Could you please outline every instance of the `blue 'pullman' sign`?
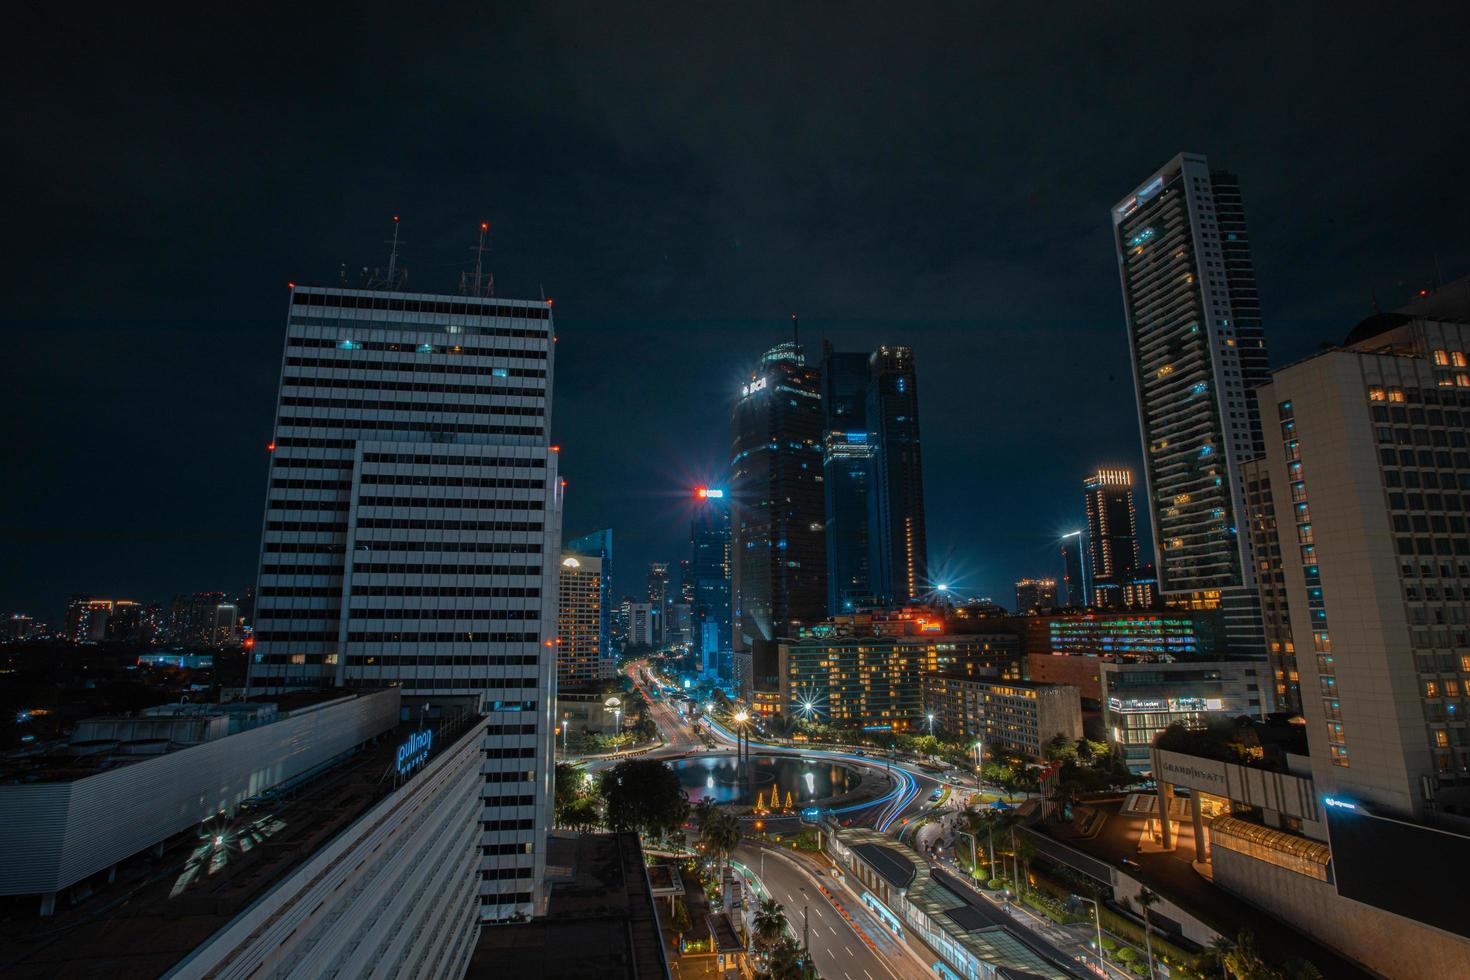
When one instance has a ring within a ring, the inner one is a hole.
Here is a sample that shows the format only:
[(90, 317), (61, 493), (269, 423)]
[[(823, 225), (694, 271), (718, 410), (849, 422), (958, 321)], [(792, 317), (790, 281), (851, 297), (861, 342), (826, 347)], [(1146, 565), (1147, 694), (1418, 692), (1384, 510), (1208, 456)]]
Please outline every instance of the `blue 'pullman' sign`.
[(396, 766), (397, 772), (401, 775), (405, 775), (425, 762), (430, 752), (432, 741), (432, 731), (426, 730), (413, 733), (409, 739), (398, 748)]

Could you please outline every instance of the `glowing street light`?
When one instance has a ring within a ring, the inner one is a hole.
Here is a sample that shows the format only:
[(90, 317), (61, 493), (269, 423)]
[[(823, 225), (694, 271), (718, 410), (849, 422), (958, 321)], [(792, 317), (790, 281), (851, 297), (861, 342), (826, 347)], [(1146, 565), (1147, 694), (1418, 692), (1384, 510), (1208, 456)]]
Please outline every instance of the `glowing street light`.
[(932, 738), (933, 734), (933, 729), (935, 717), (934, 713), (930, 712), (927, 715), (929, 734)]

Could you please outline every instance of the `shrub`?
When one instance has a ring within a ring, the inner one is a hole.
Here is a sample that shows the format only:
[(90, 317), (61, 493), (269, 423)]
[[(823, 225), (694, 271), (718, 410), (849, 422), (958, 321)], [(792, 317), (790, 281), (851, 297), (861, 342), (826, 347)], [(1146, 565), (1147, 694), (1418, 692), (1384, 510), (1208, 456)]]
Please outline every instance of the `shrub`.
[(993, 890), (998, 890), (1004, 886), (1004, 880), (999, 878), (992, 878), (987, 883), (987, 887)]
[(1125, 947), (1117, 953), (1117, 959), (1126, 963), (1136, 961), (1139, 957), (1138, 952), (1130, 947)]
[(1102, 947), (1105, 951), (1111, 952), (1117, 949), (1117, 943), (1112, 939), (1108, 937), (1103, 937), (1101, 941)]
[(1141, 962), (1133, 962), (1129, 968), (1130, 972), (1139, 977), (1148, 975), (1148, 968), (1146, 964)]

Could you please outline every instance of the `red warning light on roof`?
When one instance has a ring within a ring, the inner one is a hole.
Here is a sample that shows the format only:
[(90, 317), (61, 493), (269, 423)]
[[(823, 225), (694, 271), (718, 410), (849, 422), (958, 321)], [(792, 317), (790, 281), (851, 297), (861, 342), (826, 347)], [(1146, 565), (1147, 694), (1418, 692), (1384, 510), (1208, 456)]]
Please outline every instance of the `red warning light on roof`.
[(399, 221), (399, 216), (394, 214), (393, 219), (394, 223)]
[(554, 305), (554, 300), (552, 299), (547, 299), (546, 302), (547, 306), (550, 307)]
[(295, 288), (295, 283), (293, 282), (288, 282), (288, 288), (293, 289)]
[(268, 452), (274, 452), (276, 448), (276, 443), (272, 440), (266, 447)]
[(549, 447), (551, 452), (559, 452), (560, 450), (559, 445), (553, 445)]
[(696, 496), (701, 499), (706, 499), (708, 496), (708, 488), (702, 486), (697, 488), (696, 489)]
[(488, 230), (488, 223), (482, 221), (481, 226), (482, 231)]

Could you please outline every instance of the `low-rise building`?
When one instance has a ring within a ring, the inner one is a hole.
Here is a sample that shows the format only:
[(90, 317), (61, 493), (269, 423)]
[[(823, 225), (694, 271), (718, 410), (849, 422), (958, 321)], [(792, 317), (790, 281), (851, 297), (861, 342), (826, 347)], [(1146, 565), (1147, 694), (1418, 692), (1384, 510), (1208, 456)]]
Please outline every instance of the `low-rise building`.
[(1169, 663), (1137, 663), (1100, 661), (1103, 720), (1109, 742), (1123, 753), (1126, 764), (1135, 772), (1145, 772), (1151, 767), (1151, 749), (1156, 735), (1177, 722), (1188, 728), (1203, 728), (1211, 717), (1249, 717), (1263, 720), (1269, 710), (1269, 667), (1264, 661), (1204, 661)]
[(983, 740), (987, 746), (995, 745), (1031, 761), (1043, 761), (1048, 744), (1059, 735), (1075, 741), (1083, 735), (1079, 692), (1074, 686), (985, 679), (949, 673), (926, 674), (922, 680), (925, 712), (934, 714), (936, 727), (947, 734)]

